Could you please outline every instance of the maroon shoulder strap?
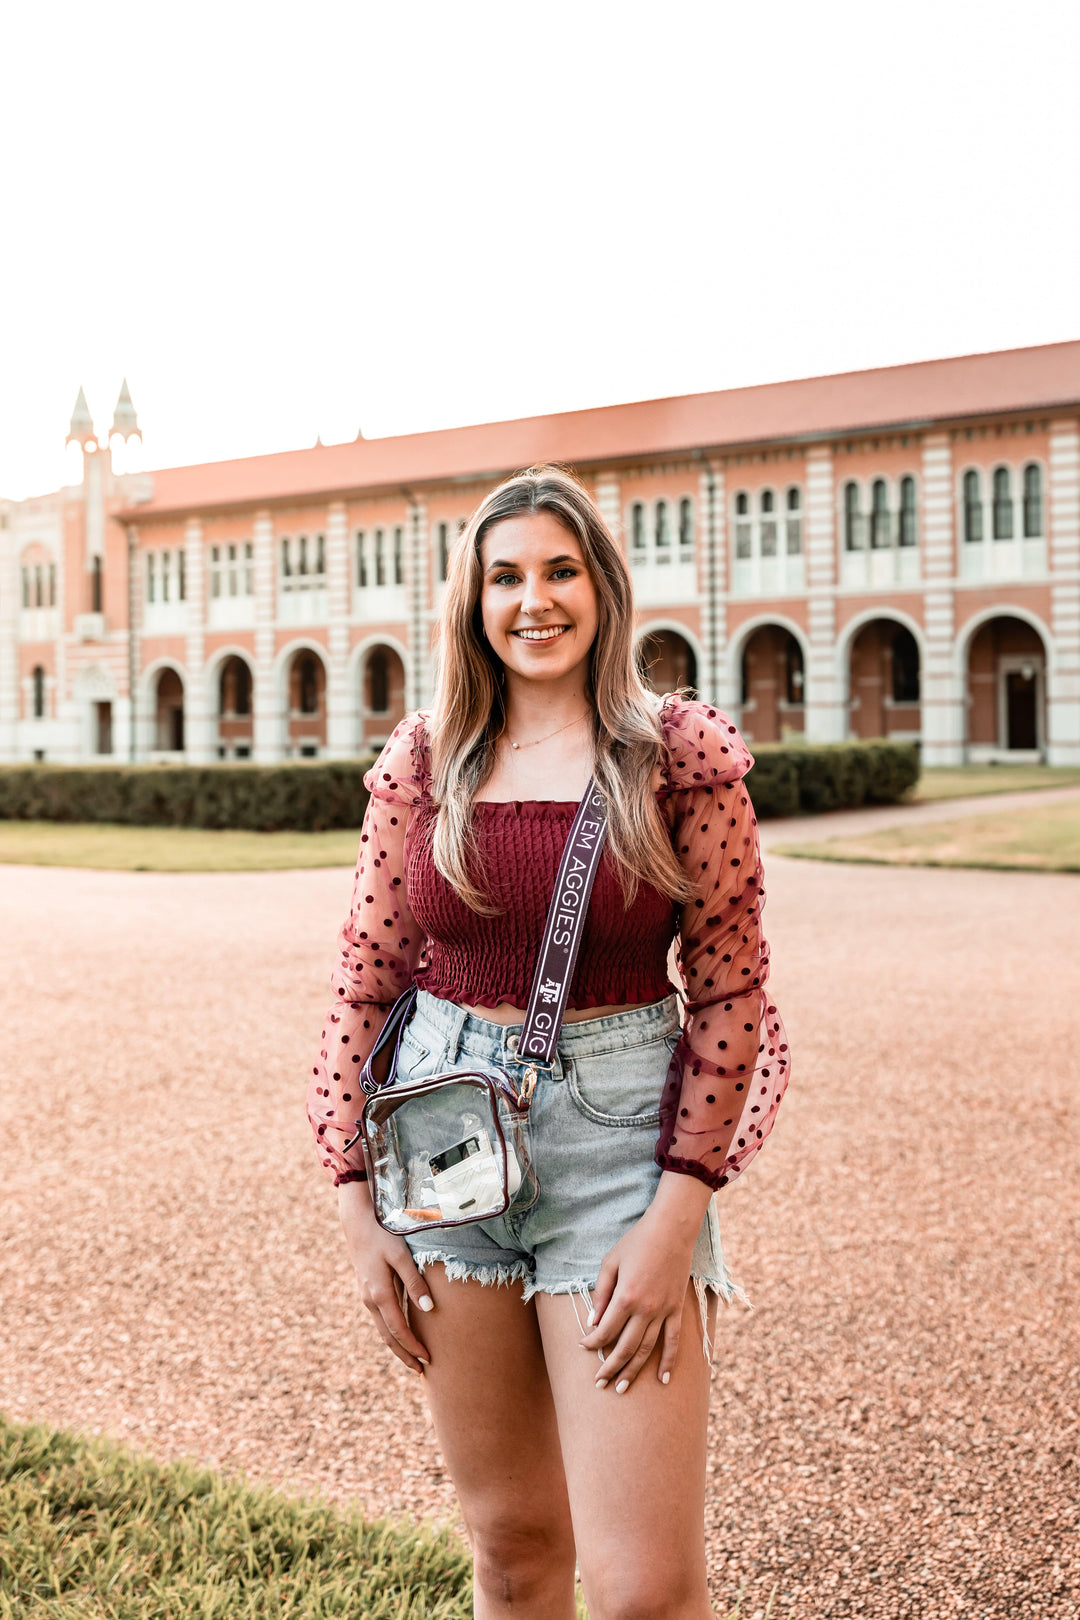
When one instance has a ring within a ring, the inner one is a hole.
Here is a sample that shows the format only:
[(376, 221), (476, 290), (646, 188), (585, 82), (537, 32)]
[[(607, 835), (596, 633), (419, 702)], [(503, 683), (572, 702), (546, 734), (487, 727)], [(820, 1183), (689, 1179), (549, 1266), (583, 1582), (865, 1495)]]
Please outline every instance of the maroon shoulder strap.
[(606, 806), (594, 779), (590, 778), (564, 847), (538, 956), (518, 1049), (519, 1057), (538, 1067), (549, 1066), (554, 1061), (558, 1038), (584, 929), (585, 920), (607, 830)]

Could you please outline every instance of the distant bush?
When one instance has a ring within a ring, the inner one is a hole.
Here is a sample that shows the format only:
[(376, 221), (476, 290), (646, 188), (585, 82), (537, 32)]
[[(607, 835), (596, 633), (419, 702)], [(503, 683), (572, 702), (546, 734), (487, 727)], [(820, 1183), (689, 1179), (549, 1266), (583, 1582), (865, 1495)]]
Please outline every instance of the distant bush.
[(917, 744), (871, 741), (820, 745), (808, 744), (750, 745), (756, 760), (747, 780), (757, 815), (762, 818), (809, 813), (896, 801), (918, 781), (921, 769)]
[(0, 767), (0, 819), (237, 829), (256, 831), (321, 831), (360, 826), (368, 799), (362, 776), (373, 761), (368, 759), (260, 765), (55, 766), (40, 764)]

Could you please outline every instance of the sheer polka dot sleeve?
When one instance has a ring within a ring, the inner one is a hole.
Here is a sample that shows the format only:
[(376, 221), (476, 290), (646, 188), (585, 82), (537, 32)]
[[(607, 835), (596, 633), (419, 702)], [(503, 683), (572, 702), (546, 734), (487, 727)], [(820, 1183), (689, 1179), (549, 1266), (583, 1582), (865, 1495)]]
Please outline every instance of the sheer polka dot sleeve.
[(664, 1088), (656, 1161), (662, 1168), (693, 1175), (715, 1189), (723, 1186), (744, 1170), (768, 1136), (789, 1078), (788, 1042), (780, 1015), (768, 992), (769, 951), (760, 916), (765, 897), (756, 818), (742, 778), (754, 761), (727, 715), (706, 705), (668, 700), (664, 715), (669, 758), (661, 795), (675, 850), (698, 892), (682, 911), (677, 957), (687, 996), (686, 1019)]
[(342, 1145), (355, 1136), (363, 1097), (357, 1077), (395, 999), (408, 988), (425, 944), (408, 905), (404, 870), (404, 840), (410, 810), (425, 787), (419, 772), (415, 730), (419, 717), (409, 716), (399, 724), (365, 781), (370, 797), (363, 824), (349, 915), (338, 936), (338, 954), (331, 980), (335, 998), (324, 1019), (319, 1051), (308, 1087), (307, 1108), (322, 1165), (337, 1184), (363, 1178), (363, 1156), (358, 1144), (345, 1153)]

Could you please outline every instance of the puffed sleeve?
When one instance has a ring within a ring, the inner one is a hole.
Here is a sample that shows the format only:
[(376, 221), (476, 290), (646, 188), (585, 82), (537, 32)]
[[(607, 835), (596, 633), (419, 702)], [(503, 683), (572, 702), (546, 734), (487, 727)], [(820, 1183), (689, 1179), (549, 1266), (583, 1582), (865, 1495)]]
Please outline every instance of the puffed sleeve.
[(358, 1074), (396, 998), (408, 988), (425, 944), (408, 904), (404, 862), (404, 844), (409, 812), (421, 793), (418, 735), (421, 717), (410, 714), (395, 729), (378, 760), (364, 778), (370, 796), (363, 823), (350, 910), (339, 934), (337, 960), (331, 978), (335, 998), (324, 1019), (319, 1052), (308, 1087), (307, 1108), (321, 1162), (336, 1184), (363, 1178), (363, 1156), (358, 1144), (344, 1154), (342, 1144), (355, 1136), (363, 1095), (357, 1083)]
[(692, 1175), (717, 1190), (744, 1170), (769, 1133), (789, 1078), (788, 1042), (780, 1015), (767, 990), (769, 951), (760, 920), (765, 897), (756, 818), (743, 778), (754, 761), (727, 714), (708, 705), (668, 700), (662, 716), (668, 753), (661, 799), (675, 850), (698, 892), (682, 911), (677, 956), (687, 996), (685, 1026), (671, 1063), (663, 1095), (656, 1162), (665, 1169)]

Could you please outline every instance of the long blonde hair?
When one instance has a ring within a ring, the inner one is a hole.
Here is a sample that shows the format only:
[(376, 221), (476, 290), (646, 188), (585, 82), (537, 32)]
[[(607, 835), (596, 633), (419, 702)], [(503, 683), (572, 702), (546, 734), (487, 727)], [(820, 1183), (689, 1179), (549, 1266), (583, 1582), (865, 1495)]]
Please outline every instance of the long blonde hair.
[(472, 799), (491, 774), (506, 716), (503, 665), (482, 634), (480, 599), (483, 574), (480, 544), (498, 522), (520, 514), (550, 512), (578, 542), (598, 598), (598, 629), (589, 654), (588, 696), (594, 708), (594, 777), (608, 807), (608, 852), (614, 860), (627, 909), (643, 880), (682, 903), (694, 892), (675, 855), (650, 783), (662, 756), (663, 738), (656, 698), (643, 681), (634, 656), (632, 583), (625, 560), (589, 493), (574, 475), (559, 467), (544, 464), (521, 472), (492, 490), (478, 505), (451, 556), (438, 636), (436, 693), (428, 728), (432, 762), (432, 792), (439, 807), (433, 835), (434, 864), (470, 908), (486, 916), (500, 913), (484, 891), (477, 868)]

